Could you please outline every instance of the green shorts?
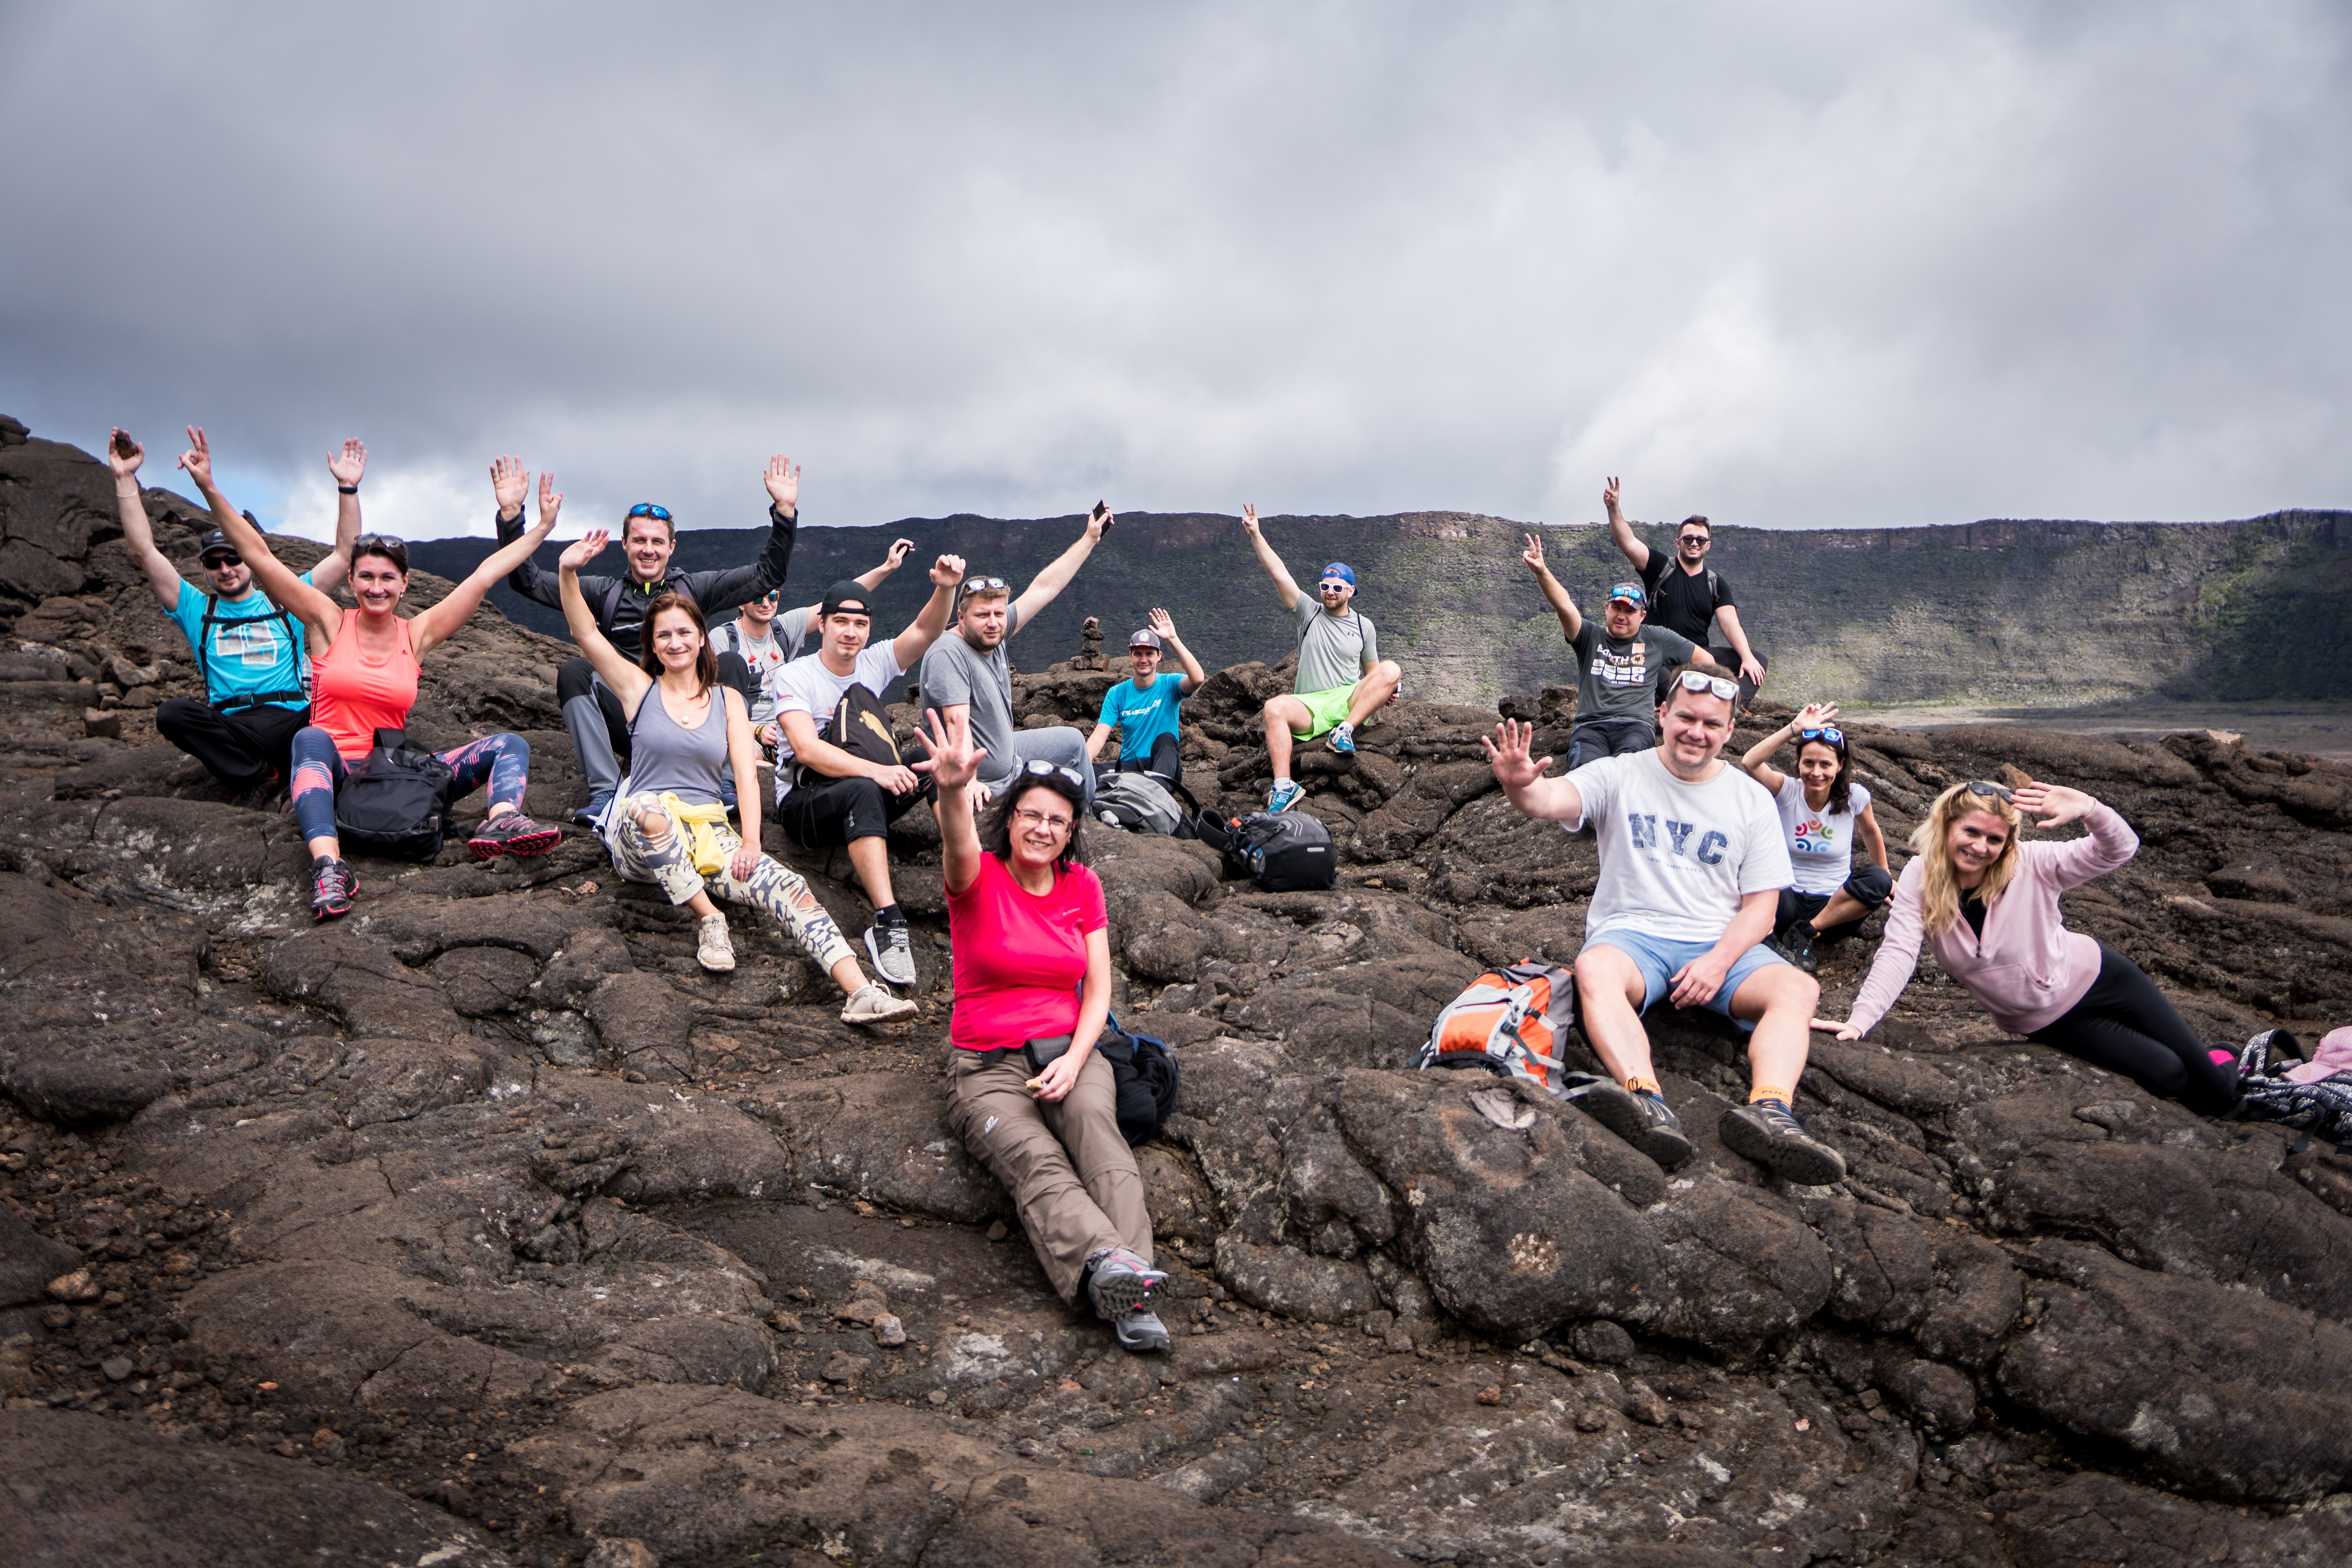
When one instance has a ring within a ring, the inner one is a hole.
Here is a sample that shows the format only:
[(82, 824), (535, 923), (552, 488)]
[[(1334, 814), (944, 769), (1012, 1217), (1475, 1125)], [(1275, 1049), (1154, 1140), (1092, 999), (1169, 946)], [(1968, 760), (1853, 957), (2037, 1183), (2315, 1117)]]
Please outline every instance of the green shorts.
[(1345, 721), (1355, 692), (1354, 686), (1311, 693), (1299, 692), (1292, 694), (1309, 711), (1309, 726), (1302, 731), (1294, 726), (1294, 732), (1301, 738), (1313, 738), (1335, 728)]

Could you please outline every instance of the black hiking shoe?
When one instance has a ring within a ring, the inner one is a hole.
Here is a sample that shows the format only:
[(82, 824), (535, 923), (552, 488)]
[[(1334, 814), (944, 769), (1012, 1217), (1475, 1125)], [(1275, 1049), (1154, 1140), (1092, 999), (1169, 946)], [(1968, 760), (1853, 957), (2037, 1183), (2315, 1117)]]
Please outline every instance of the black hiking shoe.
[(1717, 1134), (1727, 1149), (1768, 1167), (1792, 1184), (1819, 1186), (1832, 1184), (1846, 1176), (1846, 1164), (1840, 1152), (1809, 1135), (1803, 1123), (1786, 1104), (1777, 1100), (1765, 1100), (1727, 1110), (1718, 1123)]
[(351, 911), (359, 881), (346, 862), (339, 858), (321, 858), (313, 863), (314, 889), (313, 905), (314, 920), (320, 921), (341, 916)]
[(1815, 931), (1809, 921), (1800, 920), (1783, 931), (1768, 938), (1764, 945), (1808, 975), (1817, 974), (1819, 967), (1819, 957), (1814, 949)]
[(274, 772), (260, 783), (233, 796), (226, 804), (235, 808), (256, 811), (267, 811), (285, 792), (285, 780)]
[(1674, 1170), (1691, 1159), (1695, 1148), (1679, 1125), (1678, 1120), (1659, 1094), (1633, 1091), (1613, 1082), (1603, 1082), (1583, 1090), (1577, 1102), (1600, 1123), (1665, 1170)]

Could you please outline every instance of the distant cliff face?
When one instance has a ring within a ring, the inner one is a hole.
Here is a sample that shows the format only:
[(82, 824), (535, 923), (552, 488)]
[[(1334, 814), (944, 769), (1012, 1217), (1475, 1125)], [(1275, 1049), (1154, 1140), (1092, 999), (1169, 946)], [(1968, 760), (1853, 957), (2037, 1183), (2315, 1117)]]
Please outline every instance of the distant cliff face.
[[(2208, 700), (2338, 697), (2352, 641), (2352, 513), (2295, 511), (2216, 525), (1992, 521), (1955, 527), (1792, 531), (1718, 528), (1713, 565), (1730, 584), (1753, 642), (1771, 664), (1773, 691), (1789, 700), (2072, 704), (2161, 695)], [(1572, 679), (1559, 627), (1518, 558), (1527, 525), (1471, 514), (1426, 512), (1378, 517), (1271, 518), (1265, 528), (1302, 584), (1333, 558), (1354, 564), (1384, 653), (1403, 663), (1408, 695), (1471, 703)], [(1011, 645), (1016, 666), (1038, 668), (1075, 649), (1083, 618), (1098, 615), (1113, 650), (1155, 605), (1167, 608), (1208, 669), (1290, 650), (1290, 623), (1250, 553), (1237, 519), (1206, 514), (1124, 514), (1070, 587)], [(999, 520), (965, 515), (869, 528), (809, 528), (799, 538), (790, 581), (796, 602), (814, 602), (828, 583), (876, 564), (892, 537), (915, 539), (919, 552), (877, 596), (890, 627), (913, 616), (927, 592), (922, 565), (949, 549), (1019, 586), (1080, 534), (1081, 519)], [(1543, 529), (1552, 567), (1589, 612), (1630, 569), (1598, 527)], [(758, 553), (759, 530), (682, 532), (680, 557), (694, 568), (746, 563)], [(420, 543), (417, 564), (456, 577), (486, 552), (486, 540)], [(497, 601), (524, 623), (562, 635), (560, 616), (528, 607), (500, 589)], [(1664, 548), (1671, 531), (1645, 525), (1644, 537)]]

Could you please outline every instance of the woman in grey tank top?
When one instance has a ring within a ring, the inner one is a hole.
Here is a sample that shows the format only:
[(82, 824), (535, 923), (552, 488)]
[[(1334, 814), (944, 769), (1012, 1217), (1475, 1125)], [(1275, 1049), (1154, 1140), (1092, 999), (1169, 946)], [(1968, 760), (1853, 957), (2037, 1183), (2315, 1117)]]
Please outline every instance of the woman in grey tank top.
[[(798, 874), (760, 851), (758, 750), (741, 694), (719, 683), (703, 616), (692, 600), (676, 593), (660, 595), (649, 605), (643, 624), (641, 663), (632, 664), (602, 635), (578, 585), (578, 571), (604, 549), (610, 535), (599, 529), (569, 547), (560, 559), (562, 598), (568, 625), (587, 659), (622, 702), (635, 737), (631, 772), (598, 826), (616, 871), (625, 879), (659, 885), (676, 905), (688, 905), (700, 920), (698, 961), (708, 970), (723, 973), (735, 967), (726, 921), (711, 895), (766, 908), (847, 994), (844, 1022), (875, 1026), (912, 1016), (917, 1005), (868, 980), (839, 930)], [(731, 828), (720, 794), (721, 779), (732, 772), (744, 831)]]

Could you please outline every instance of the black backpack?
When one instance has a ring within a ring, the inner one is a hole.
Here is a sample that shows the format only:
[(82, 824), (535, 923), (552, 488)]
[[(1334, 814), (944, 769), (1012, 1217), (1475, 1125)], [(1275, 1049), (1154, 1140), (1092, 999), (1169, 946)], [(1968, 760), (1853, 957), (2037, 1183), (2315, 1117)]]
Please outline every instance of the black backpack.
[[(818, 738), (868, 763), (887, 766), (906, 765), (880, 698), (864, 684), (854, 682), (848, 686), (818, 732)], [(832, 777), (795, 761), (793, 783), (795, 788), (820, 787), (835, 781)]]
[(402, 729), (377, 729), (374, 746), (335, 794), (335, 825), (343, 848), (383, 857), (429, 860), (440, 852), (445, 834), (453, 770), (430, 750), (409, 740)]
[(1159, 1133), (1174, 1107), (1181, 1076), (1180, 1065), (1162, 1040), (1121, 1030), (1114, 1019), (1101, 1037), (1097, 1048), (1113, 1065), (1117, 1122), (1125, 1140), (1131, 1146), (1145, 1143)]
[(1195, 821), (1197, 837), (1221, 852), (1231, 873), (1248, 876), (1260, 889), (1273, 892), (1327, 889), (1337, 884), (1338, 857), (1328, 829), (1319, 820), (1303, 812), (1258, 812), (1227, 822), (1204, 810)]

